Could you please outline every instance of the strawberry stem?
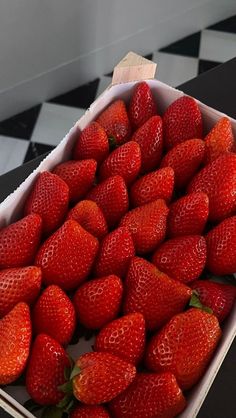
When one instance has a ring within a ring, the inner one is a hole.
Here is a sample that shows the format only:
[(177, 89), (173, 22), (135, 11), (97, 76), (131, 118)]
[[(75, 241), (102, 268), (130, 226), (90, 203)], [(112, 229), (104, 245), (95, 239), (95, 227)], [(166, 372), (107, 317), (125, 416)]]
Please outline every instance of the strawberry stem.
[(213, 313), (212, 309), (202, 304), (199, 298), (199, 296), (198, 292), (194, 290), (192, 293), (192, 296), (189, 303), (189, 306), (197, 308), (202, 310), (211, 314)]
[(72, 370), (70, 376), (70, 380), (71, 380), (82, 371), (81, 370), (77, 365), (75, 365)]
[(115, 137), (111, 136), (108, 138), (110, 150), (111, 151), (117, 148), (116, 140)]

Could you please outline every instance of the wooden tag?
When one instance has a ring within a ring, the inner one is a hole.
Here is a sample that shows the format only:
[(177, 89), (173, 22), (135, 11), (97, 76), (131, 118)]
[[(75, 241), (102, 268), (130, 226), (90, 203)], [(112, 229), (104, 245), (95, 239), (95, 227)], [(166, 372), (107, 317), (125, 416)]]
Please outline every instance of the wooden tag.
[(115, 67), (113, 73), (112, 84), (126, 83), (132, 81), (139, 81), (147, 79), (153, 79), (155, 76), (156, 68), (157, 64), (133, 52), (129, 52)]

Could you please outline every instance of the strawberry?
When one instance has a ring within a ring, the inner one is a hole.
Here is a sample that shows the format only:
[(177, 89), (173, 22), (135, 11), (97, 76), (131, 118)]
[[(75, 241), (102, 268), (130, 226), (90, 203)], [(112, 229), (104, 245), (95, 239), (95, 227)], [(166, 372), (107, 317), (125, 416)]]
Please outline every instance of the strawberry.
[(153, 255), (152, 261), (159, 269), (167, 274), (174, 279), (187, 283), (197, 279), (201, 274), (205, 266), (207, 253), (205, 237), (198, 235), (191, 235), (187, 236), (182, 236), (170, 239), (161, 244)]
[(46, 285), (55, 284), (66, 290), (70, 290), (76, 288), (80, 283), (86, 279), (90, 271), (98, 249), (98, 240), (86, 231), (74, 220), (68, 220), (52, 235), (43, 243), (38, 252), (36, 257), (35, 264), (42, 268), (43, 280)]
[(208, 196), (204, 193), (200, 192), (198, 193), (196, 192), (182, 197), (174, 202), (170, 207), (168, 218), (168, 235), (171, 237), (186, 235), (197, 235), (202, 233), (205, 227), (209, 213), (209, 201)]
[(132, 236), (128, 229), (123, 227), (119, 227), (113, 231), (108, 234), (103, 240), (101, 244), (95, 265), (95, 274), (98, 276), (103, 276), (109, 274), (115, 274), (122, 278), (125, 276), (131, 259), (135, 254), (134, 244), (133, 243)]
[(203, 374), (212, 356), (221, 336), (221, 330), (217, 318), (213, 315), (201, 310), (197, 308), (193, 308), (185, 312), (175, 315), (162, 329), (159, 333), (153, 336), (147, 347), (146, 360), (146, 364), (149, 369), (156, 372), (170, 372), (174, 374), (181, 388), (184, 390), (188, 389), (198, 382), (198, 381)]
[(104, 216), (101, 210), (95, 202), (88, 200), (83, 200), (76, 204), (68, 213), (67, 220), (72, 219), (76, 221), (87, 231), (94, 236), (99, 239), (103, 238), (108, 232), (107, 224)]
[(186, 96), (182, 96), (169, 105), (164, 114), (163, 119), (164, 136), (165, 140), (165, 146), (168, 150), (172, 148), (178, 144), (189, 139), (196, 138), (202, 138), (202, 118), (200, 110), (197, 103), (193, 98)]
[(132, 236), (136, 252), (142, 254), (147, 253), (154, 250), (158, 244), (164, 240), (166, 231), (166, 222), (168, 213), (168, 209), (166, 205), (164, 200), (160, 199), (136, 208), (128, 212), (122, 219), (120, 225), (128, 228)]
[(147, 328), (151, 330), (159, 328), (170, 319), (173, 315), (182, 311), (190, 299), (192, 292), (187, 286), (170, 278), (165, 274), (160, 271), (152, 264), (146, 260), (138, 257), (134, 257), (131, 262), (125, 284), (124, 313), (141, 312), (144, 316)]
[(162, 373), (158, 374), (154, 373), (138, 373), (134, 381), (126, 390), (109, 403), (109, 409), (112, 413), (112, 417), (117, 418), (172, 418), (176, 416), (185, 408), (186, 402), (181, 390), (177, 383), (174, 375), (170, 373)]
[(139, 145), (133, 141), (129, 141), (116, 149), (112, 152), (102, 164), (99, 172), (101, 181), (111, 176), (117, 175), (121, 175), (125, 181), (127, 185), (130, 185), (135, 179), (139, 173), (141, 165), (141, 153)]
[(206, 151), (205, 156), (205, 162), (208, 163), (213, 161), (217, 158), (224, 153), (228, 153), (232, 150), (234, 143), (234, 138), (233, 134), (230, 120), (226, 117), (222, 117), (211, 130), (205, 138)]
[(218, 319), (220, 323), (227, 317), (231, 310), (233, 306), (236, 296), (236, 287), (228, 284), (217, 283), (207, 280), (197, 280), (190, 285), (197, 293), (201, 303), (206, 306), (210, 308), (213, 312), (213, 313)]
[(80, 401), (86, 404), (91, 405), (99, 404), (107, 402), (114, 398), (127, 388), (130, 383), (134, 380), (136, 373), (136, 368), (129, 363), (109, 353), (99, 353), (87, 353), (79, 357), (76, 363), (77, 368), (79, 368), (79, 372), (73, 379), (73, 392), (75, 397)]
[(73, 160), (67, 161), (58, 165), (54, 168), (53, 173), (57, 175), (68, 185), (69, 189), (69, 200), (73, 202), (77, 202), (86, 195), (93, 185), (95, 178), (95, 174), (97, 166), (96, 161), (92, 159), (88, 160), (74, 161)]
[(118, 223), (122, 216), (127, 212), (129, 203), (128, 198), (128, 194), (126, 186), (124, 180), (121, 176), (116, 175), (108, 178), (101, 183), (96, 186), (91, 190), (87, 196), (87, 199), (91, 200), (97, 203), (104, 215), (106, 219), (108, 226), (111, 227)]
[(71, 301), (64, 291), (59, 287), (55, 285), (51, 285), (45, 289), (35, 304), (33, 312), (33, 325), (35, 333), (38, 334), (44, 333), (58, 341), (62, 345), (67, 345), (70, 341), (75, 330), (76, 320), (75, 310)]
[(31, 329), (30, 312), (27, 304), (21, 302), (16, 305), (7, 315), (0, 320), (0, 385), (6, 385), (11, 383), (17, 379), (21, 374), (25, 367), (29, 354), (31, 339)]
[(129, 139), (131, 133), (131, 129), (129, 120), (125, 104), (123, 100), (117, 100), (112, 103), (104, 110), (102, 112), (97, 119), (97, 121), (104, 129), (109, 138), (111, 138), (116, 145), (120, 145), (125, 142)]
[(35, 214), (31, 214), (8, 226), (0, 230), (0, 269), (11, 267), (19, 267), (28, 265), (32, 263), (40, 241), (42, 228), (42, 221), (40, 216)]
[(133, 364), (137, 364), (143, 356), (145, 344), (145, 321), (143, 315), (140, 313), (133, 313), (121, 317), (107, 324), (98, 334), (95, 341), (94, 350), (100, 352), (108, 352), (117, 356)]
[(64, 393), (59, 388), (59, 386), (65, 383), (65, 379), (64, 375), (65, 369), (70, 367), (70, 362), (64, 349), (56, 340), (45, 334), (39, 334), (36, 338), (33, 344), (26, 374), (26, 388), (31, 398), (37, 403), (41, 405), (54, 405), (63, 399)]
[(207, 252), (207, 261), (206, 265), (209, 271), (210, 271), (214, 274), (219, 275), (232, 274), (236, 272), (236, 216), (226, 219), (219, 224), (214, 228), (206, 234)]
[(26, 215), (33, 213), (36, 213), (41, 216), (43, 223), (43, 232), (48, 235), (49, 234), (60, 226), (64, 218), (67, 211), (69, 199), (69, 189), (66, 183), (58, 176), (47, 171), (40, 173), (26, 201), (24, 210)]
[(107, 156), (109, 152), (109, 144), (107, 135), (103, 127), (99, 125), (96, 121), (94, 121), (84, 129), (77, 140), (73, 153), (73, 158), (76, 160), (92, 159), (97, 161), (97, 163), (99, 166)]
[(161, 167), (170, 167), (174, 170), (175, 178), (175, 185), (177, 188), (181, 188), (185, 187), (190, 180), (197, 171), (204, 158), (205, 150), (205, 146), (204, 142), (200, 139), (189, 139), (177, 145), (170, 150), (163, 158), (161, 163)]
[(71, 412), (70, 417), (71, 418), (110, 418), (110, 416), (104, 406), (99, 406), (83, 405), (79, 405)]
[(33, 266), (28, 267), (16, 268), (7, 269), (0, 271), (0, 317), (5, 315), (18, 303), (22, 301), (30, 305), (34, 302), (40, 291), (41, 283), (41, 269), (37, 267)]
[(236, 197), (235, 193), (236, 185), (236, 154), (226, 154), (219, 157), (205, 167), (198, 173), (194, 177), (188, 187), (188, 192), (203, 192), (207, 194), (209, 199), (209, 220), (214, 221), (220, 221), (234, 214), (236, 209)]
[(111, 275), (91, 280), (83, 284), (75, 293), (73, 301), (79, 322), (89, 329), (100, 329), (109, 322), (116, 318), (120, 309), (121, 302), (123, 291), (123, 286), (121, 280), (116, 275)]
[(154, 116), (149, 119), (139, 128), (135, 131), (132, 137), (132, 141), (135, 141), (139, 144), (141, 152), (141, 172), (144, 173), (149, 172), (156, 169), (160, 162), (162, 154), (163, 146), (163, 135), (162, 120), (160, 116)]
[(147, 82), (143, 81), (136, 85), (132, 93), (129, 106), (129, 115), (131, 123), (134, 128), (138, 128), (144, 124), (149, 118), (157, 114), (157, 107), (151, 90)]
[(130, 197), (133, 207), (141, 206), (147, 203), (149, 203), (157, 199), (165, 199), (168, 203), (171, 199), (174, 187), (174, 172), (171, 167), (167, 167), (155, 171), (145, 175), (138, 179), (132, 186), (130, 192)]

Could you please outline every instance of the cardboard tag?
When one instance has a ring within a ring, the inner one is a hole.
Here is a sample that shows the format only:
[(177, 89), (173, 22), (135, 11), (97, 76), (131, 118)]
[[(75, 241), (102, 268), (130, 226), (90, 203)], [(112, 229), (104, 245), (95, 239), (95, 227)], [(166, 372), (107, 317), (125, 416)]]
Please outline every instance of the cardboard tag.
[(115, 67), (113, 72), (112, 85), (116, 84), (125, 83), (133, 81), (140, 81), (142, 80), (153, 79), (155, 76), (157, 64), (133, 52), (129, 52)]

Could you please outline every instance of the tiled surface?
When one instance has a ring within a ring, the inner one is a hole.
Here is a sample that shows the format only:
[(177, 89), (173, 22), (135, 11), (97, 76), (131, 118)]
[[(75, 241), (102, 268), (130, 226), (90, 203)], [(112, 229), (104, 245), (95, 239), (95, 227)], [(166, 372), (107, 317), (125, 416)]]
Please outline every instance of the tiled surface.
[[(64, 94), (53, 98), (48, 102), (37, 106), (0, 123), (0, 175), (27, 161), (53, 149), (94, 100), (111, 82), (112, 72)], [(158, 79), (175, 87), (227, 60), (236, 56), (236, 15), (210, 27), (164, 47), (158, 51), (151, 52), (145, 57), (158, 62)]]

